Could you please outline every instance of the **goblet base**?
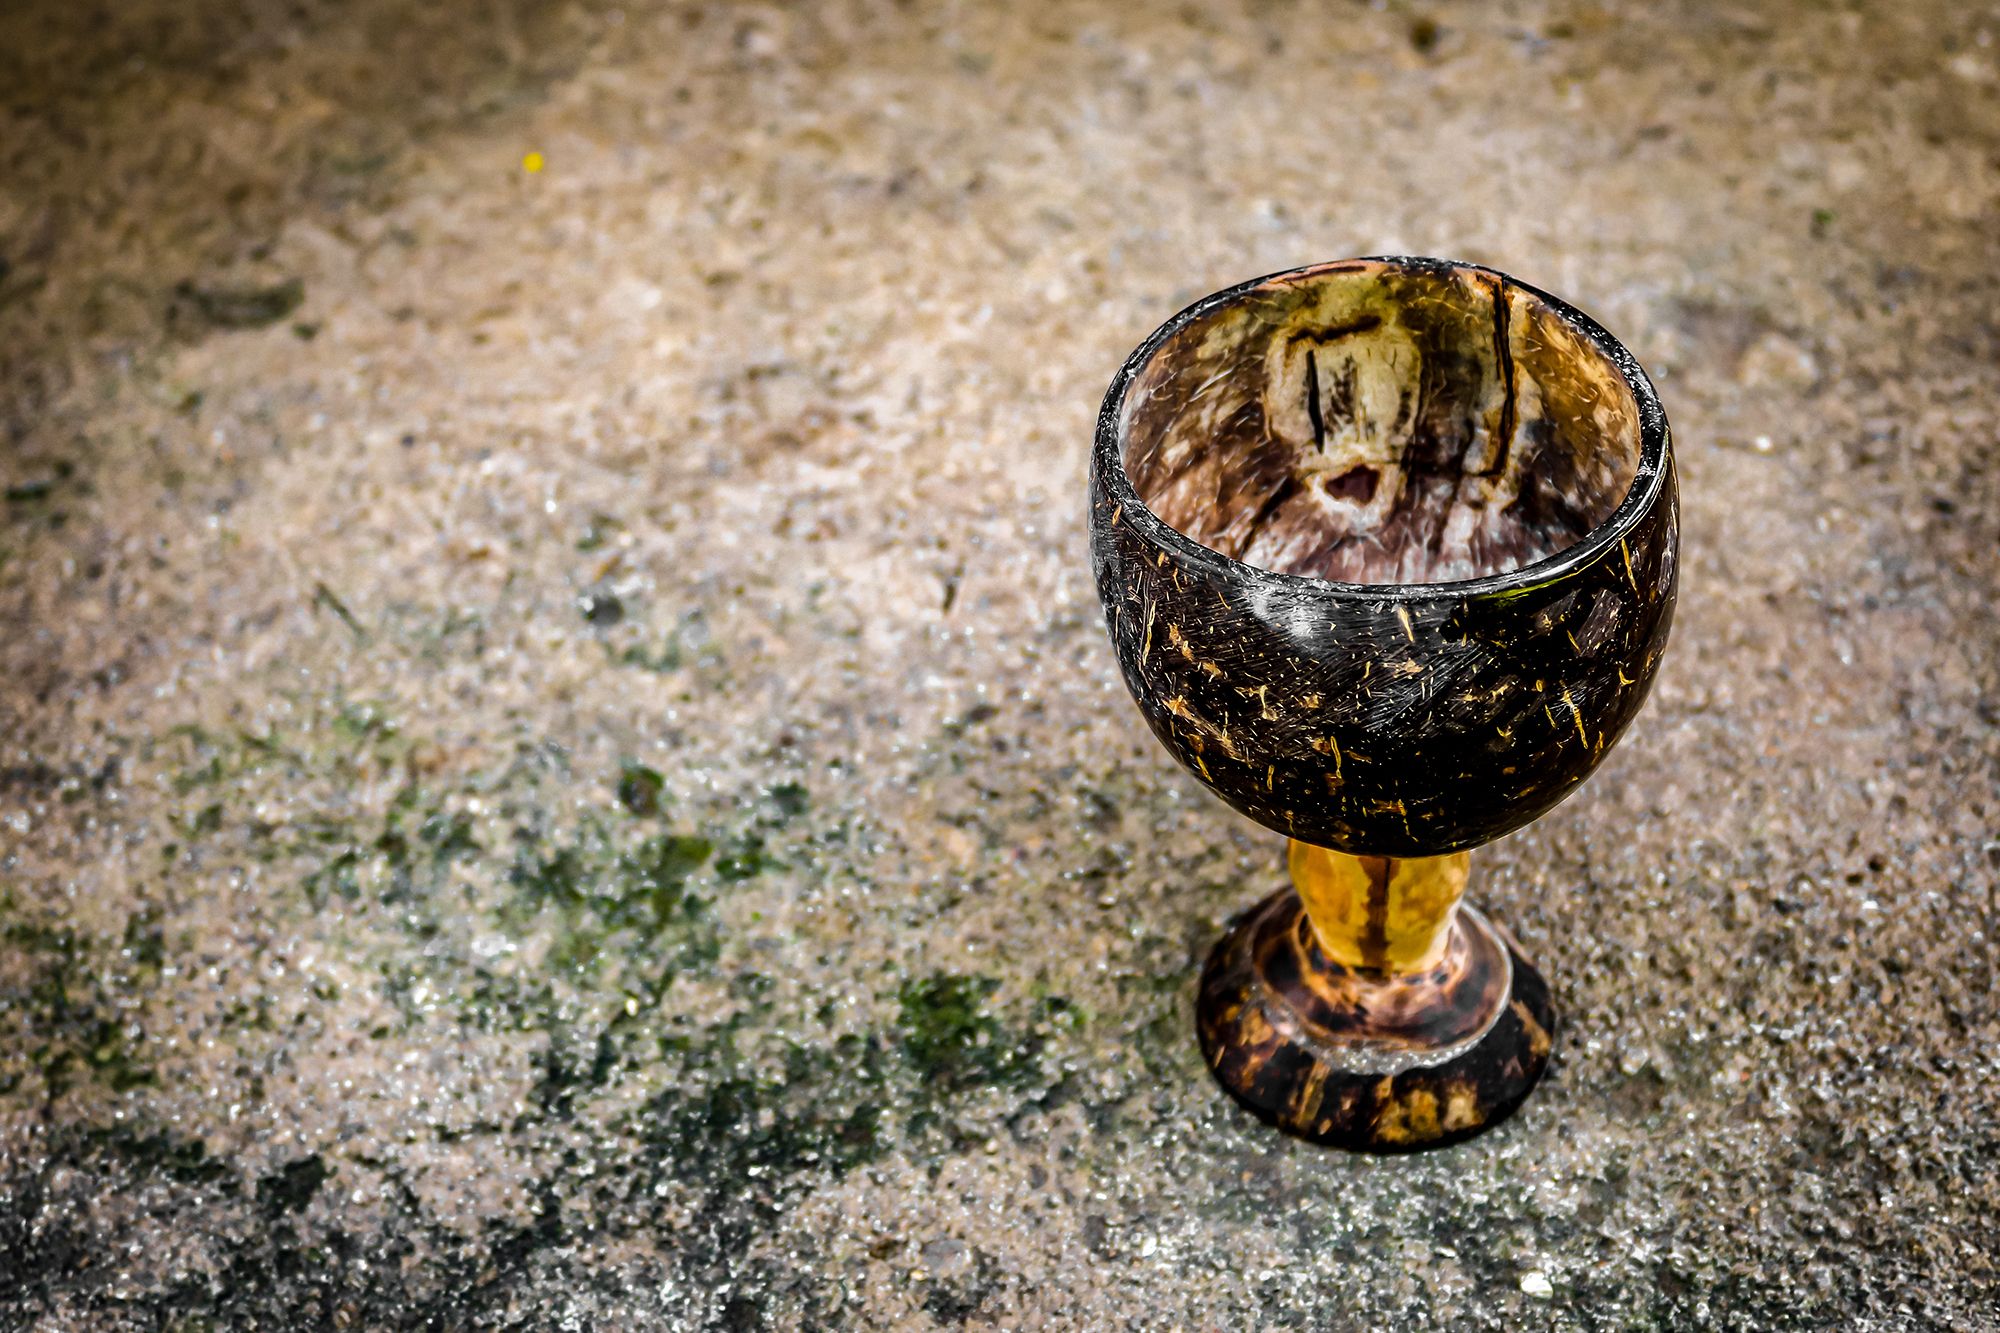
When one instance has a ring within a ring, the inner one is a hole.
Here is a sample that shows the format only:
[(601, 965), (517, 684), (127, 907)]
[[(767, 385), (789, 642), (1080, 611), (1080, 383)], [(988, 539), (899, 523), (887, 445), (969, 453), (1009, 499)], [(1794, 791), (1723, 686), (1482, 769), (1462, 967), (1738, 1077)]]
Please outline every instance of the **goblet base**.
[(1544, 1074), (1556, 1021), (1545, 981), (1502, 933), (1470, 909), (1461, 909), (1448, 958), (1429, 972), (1400, 977), (1343, 968), (1320, 952), (1296, 891), (1287, 887), (1259, 904), (1217, 944), (1204, 970), (1197, 1001), (1197, 1023), (1203, 1054), (1220, 1085), (1251, 1113), (1285, 1132), (1328, 1146), (1387, 1155), (1461, 1142), (1499, 1124), (1517, 1108)]

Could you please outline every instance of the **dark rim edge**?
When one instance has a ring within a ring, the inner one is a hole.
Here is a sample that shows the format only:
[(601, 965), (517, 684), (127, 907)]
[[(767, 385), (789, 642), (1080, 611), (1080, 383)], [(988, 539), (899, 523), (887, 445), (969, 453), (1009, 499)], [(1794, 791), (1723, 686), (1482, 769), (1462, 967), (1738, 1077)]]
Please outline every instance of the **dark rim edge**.
[[(1385, 600), (1439, 600), (1521, 590), (1555, 580), (1591, 562), (1614, 542), (1628, 534), (1653, 507), (1670, 472), (1670, 427), (1650, 379), (1627, 348), (1587, 314), (1538, 287), (1482, 265), (1419, 256), (1370, 256), (1303, 266), (1255, 277), (1199, 299), (1163, 323), (1130, 354), (1110, 384), (1098, 416), (1092, 466), (1106, 478), (1114, 499), (1156, 545), (1165, 545), (1181, 558), (1219, 575), (1245, 570), (1250, 576), (1354, 598)], [(1576, 543), (1517, 569), (1470, 579), (1421, 583), (1347, 583), (1271, 570), (1236, 559), (1192, 539), (1157, 516), (1138, 495), (1123, 462), (1118, 422), (1131, 382), (1161, 344), (1204, 315), (1267, 284), (1292, 281), (1357, 263), (1394, 265), (1413, 270), (1483, 272), (1539, 298), (1593, 342), (1615, 364), (1636, 402), (1640, 426), (1640, 458), (1632, 484), (1614, 512)]]

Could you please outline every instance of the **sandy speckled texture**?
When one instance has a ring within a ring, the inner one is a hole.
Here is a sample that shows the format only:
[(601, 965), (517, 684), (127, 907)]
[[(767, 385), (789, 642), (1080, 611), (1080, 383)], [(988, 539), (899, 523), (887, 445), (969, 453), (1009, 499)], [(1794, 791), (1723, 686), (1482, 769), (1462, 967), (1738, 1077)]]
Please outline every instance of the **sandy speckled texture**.
[[(802, 6), (168, 0), (109, 6), (29, 0), (0, 24), (0, 1325), (55, 1329), (375, 1327), (1980, 1328), (1999, 1285), (2000, 467), (2000, 21), (1976, 8), (1656, 4)], [(1520, 1116), (1467, 1146), (1388, 1163), (1331, 1155), (1273, 1136), (1210, 1083), (1190, 1030), (1198, 963), (1226, 920), (1282, 882), (1283, 849), (1176, 770), (1127, 699), (1101, 624), (1084, 542), (1084, 467), (1099, 397), (1125, 352), (1180, 304), (1249, 276), (1323, 258), (1447, 254), (1498, 267), (1591, 311), (1652, 370), (1675, 426), (1685, 551), (1675, 639), (1646, 712), (1579, 797), (1476, 857), (1470, 899), (1514, 931), (1550, 980), (1565, 1024), (1549, 1075)]]

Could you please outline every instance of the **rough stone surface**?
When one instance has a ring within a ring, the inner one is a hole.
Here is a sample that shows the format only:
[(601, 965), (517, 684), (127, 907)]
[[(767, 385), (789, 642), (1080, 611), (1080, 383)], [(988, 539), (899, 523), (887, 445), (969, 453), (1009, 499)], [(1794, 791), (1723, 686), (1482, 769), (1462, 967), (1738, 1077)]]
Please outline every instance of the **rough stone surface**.
[[(0, 1326), (79, 1330), (343, 1327), (1991, 1328), (2000, 1253), (1999, 831), (2000, 21), (1979, 6), (1623, 4), (711, 6), (296, 0), (27, 1), (0, 13), (0, 882)], [(1179, 304), (1246, 276), (1320, 258), (1386, 252), (1453, 254), (1514, 272), (1594, 313), (1653, 369), (1677, 429), (1686, 560), (1676, 638), (1647, 713), (1579, 797), (1475, 858), (1472, 898), (1519, 934), (1566, 1021), (1548, 1080), (1500, 1131), (1442, 1153), (1387, 1162), (1333, 1155), (1272, 1136), (1208, 1081), (1190, 1029), (1198, 962), (1224, 921), (1277, 883), (1283, 851), (1170, 766), (1118, 684), (1083, 551), (1083, 469), (1099, 395), (1125, 352)]]

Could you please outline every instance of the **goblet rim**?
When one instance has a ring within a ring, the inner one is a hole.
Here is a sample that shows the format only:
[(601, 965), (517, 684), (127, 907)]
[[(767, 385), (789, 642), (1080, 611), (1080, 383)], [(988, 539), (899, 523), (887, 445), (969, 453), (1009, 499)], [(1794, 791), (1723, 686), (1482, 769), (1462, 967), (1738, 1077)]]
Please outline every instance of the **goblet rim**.
[[(1658, 502), (1671, 471), (1671, 430), (1651, 380), (1630, 351), (1591, 316), (1543, 289), (1483, 264), (1423, 256), (1371, 255), (1299, 266), (1255, 277), (1202, 297), (1168, 319), (1134, 349), (1111, 382), (1100, 410), (1093, 449), (1095, 470), (1104, 478), (1112, 499), (1132, 524), (1181, 559), (1224, 576), (1260, 579), (1340, 598), (1393, 601), (1463, 598), (1519, 591), (1550, 582), (1586, 565), (1635, 529)], [(1407, 583), (1353, 583), (1289, 573), (1241, 561), (1194, 539), (1159, 517), (1138, 494), (1124, 462), (1119, 422), (1132, 382), (1164, 342), (1210, 312), (1238, 300), (1268, 284), (1296, 280), (1355, 264), (1393, 265), (1411, 272), (1485, 273), (1540, 300), (1599, 349), (1616, 368), (1635, 400), (1639, 429), (1639, 456), (1633, 480), (1615, 510), (1575, 543), (1514, 569), (1473, 578)]]

